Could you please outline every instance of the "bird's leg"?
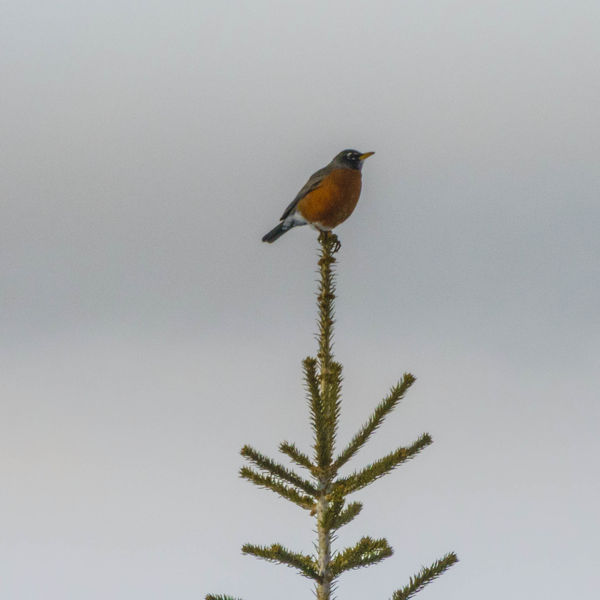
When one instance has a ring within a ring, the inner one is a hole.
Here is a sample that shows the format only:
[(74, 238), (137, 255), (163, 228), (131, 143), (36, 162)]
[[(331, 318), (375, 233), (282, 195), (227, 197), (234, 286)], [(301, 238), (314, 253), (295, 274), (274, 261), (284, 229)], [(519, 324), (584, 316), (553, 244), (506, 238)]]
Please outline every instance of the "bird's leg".
[(333, 242), (332, 254), (333, 253), (337, 253), (341, 248), (341, 243), (338, 238), (337, 235), (332, 232), (328, 232)]
[(332, 242), (332, 254), (337, 253), (341, 247), (341, 243), (338, 238), (336, 234), (331, 231), (325, 231), (321, 230), (318, 239), (321, 244), (325, 243)]

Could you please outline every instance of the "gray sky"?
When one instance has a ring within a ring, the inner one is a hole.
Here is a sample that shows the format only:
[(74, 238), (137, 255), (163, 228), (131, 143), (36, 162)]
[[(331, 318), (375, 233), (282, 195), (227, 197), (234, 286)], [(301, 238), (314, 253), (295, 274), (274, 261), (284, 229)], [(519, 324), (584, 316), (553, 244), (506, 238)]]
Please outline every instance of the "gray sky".
[(339, 599), (388, 598), (419, 567), (454, 549), (462, 562), (421, 594), (422, 599), (589, 598), (597, 596), (598, 572), (600, 297), (599, 113), (600, 3), (586, 0), (343, 2), (70, 1), (0, 2), (2, 95), (1, 352), (3, 382), (0, 429), (0, 596), (13, 600), (198, 598), (208, 592), (296, 600), (312, 597), (310, 584), (290, 570), (240, 555), (240, 544), (280, 542), (310, 552), (313, 524), (300, 510), (236, 477), (244, 442), (272, 455), (283, 438), (307, 447), (310, 440), (300, 369), (300, 359), (314, 351), (316, 234), (307, 228), (292, 231), (271, 247), (259, 242), (309, 175), (345, 147), (377, 151), (364, 168), (363, 196), (352, 218), (340, 228), (336, 353), (345, 366), (345, 400), (341, 438), (347, 440), (404, 370), (416, 374), (418, 382), (354, 467), (430, 431), (436, 443), (415, 460), (360, 494), (366, 509), (339, 537), (344, 545), (365, 534), (387, 537), (396, 554), (380, 565), (349, 574), (339, 582)]

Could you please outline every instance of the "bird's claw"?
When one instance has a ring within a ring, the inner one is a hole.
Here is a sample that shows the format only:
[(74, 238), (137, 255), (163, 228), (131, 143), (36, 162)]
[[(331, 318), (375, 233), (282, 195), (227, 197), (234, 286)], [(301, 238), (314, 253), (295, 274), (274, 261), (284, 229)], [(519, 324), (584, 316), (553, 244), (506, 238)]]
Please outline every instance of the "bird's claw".
[(330, 234), (334, 237), (333, 244), (332, 253), (337, 253), (341, 248), (341, 243), (335, 234)]
[(319, 235), (319, 242), (324, 243), (331, 242), (332, 246), (331, 253), (334, 254), (338, 252), (341, 248), (341, 243), (338, 238), (333, 232), (329, 231), (321, 231)]

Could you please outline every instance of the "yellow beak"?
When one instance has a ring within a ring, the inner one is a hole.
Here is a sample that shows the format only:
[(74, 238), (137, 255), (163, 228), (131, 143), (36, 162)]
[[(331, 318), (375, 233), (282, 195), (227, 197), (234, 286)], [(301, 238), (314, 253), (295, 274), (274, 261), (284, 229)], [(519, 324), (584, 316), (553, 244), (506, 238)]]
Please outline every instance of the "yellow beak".
[(374, 152), (366, 152), (368, 153), (361, 154), (359, 157), (360, 160), (362, 161), (371, 156), (376, 153)]

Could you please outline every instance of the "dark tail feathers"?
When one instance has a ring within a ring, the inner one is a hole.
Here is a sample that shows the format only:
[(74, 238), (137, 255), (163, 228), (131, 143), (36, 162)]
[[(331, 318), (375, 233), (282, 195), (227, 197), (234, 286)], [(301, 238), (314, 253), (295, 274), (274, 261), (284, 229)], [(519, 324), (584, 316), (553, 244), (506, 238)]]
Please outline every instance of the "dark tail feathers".
[(284, 228), (284, 224), (283, 221), (262, 237), (262, 242), (272, 243), (282, 236), (285, 232), (289, 230), (289, 226)]

